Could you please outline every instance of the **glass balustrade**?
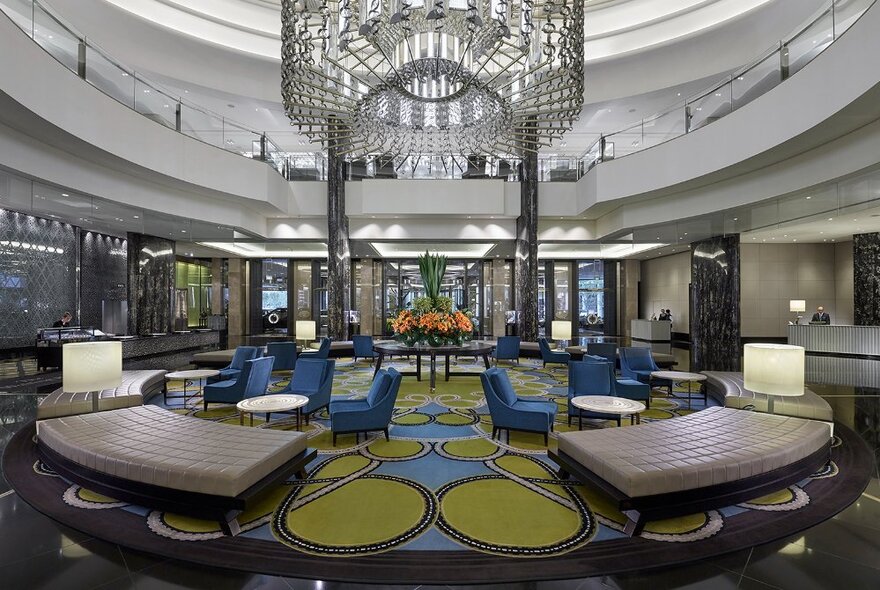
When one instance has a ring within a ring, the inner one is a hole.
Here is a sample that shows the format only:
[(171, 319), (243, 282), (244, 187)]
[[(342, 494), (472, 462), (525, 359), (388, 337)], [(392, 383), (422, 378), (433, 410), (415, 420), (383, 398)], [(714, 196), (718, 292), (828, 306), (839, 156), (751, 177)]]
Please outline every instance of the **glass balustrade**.
[[(327, 180), (327, 157), (320, 152), (285, 152), (265, 133), (254, 130), (189, 102), (117, 62), (57, 17), (45, 2), (37, 0), (0, 0), (0, 8), (17, 26), (60, 63), (102, 92), (157, 123), (210, 145), (250, 158), (264, 161), (288, 180)], [(878, 0), (828, 0), (825, 6), (800, 28), (752, 62), (704, 91), (655, 115), (640, 120), (619, 131), (601, 136), (584, 152), (578, 155), (544, 154), (539, 155), (539, 182), (568, 182), (578, 180), (597, 164), (642, 151), (699, 129), (731, 113), (767, 92), (802, 69), (851, 27)], [(450, 179), (497, 178), (513, 181), (519, 180), (519, 159), (515, 157), (474, 157), (426, 155), (403, 158), (382, 157), (349, 163), (349, 179), (380, 178)]]

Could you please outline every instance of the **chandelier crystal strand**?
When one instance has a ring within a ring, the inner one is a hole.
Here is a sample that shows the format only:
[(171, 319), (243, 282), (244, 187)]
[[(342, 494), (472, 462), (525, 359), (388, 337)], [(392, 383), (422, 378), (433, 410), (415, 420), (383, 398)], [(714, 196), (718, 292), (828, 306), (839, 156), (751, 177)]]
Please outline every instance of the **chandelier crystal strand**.
[(287, 115), (300, 132), (325, 148), (332, 143), (344, 159), (381, 156), (517, 156), (550, 144), (571, 128), (583, 104), (584, 79), (583, 74), (584, 9), (582, 0), (282, 0), (282, 97)]

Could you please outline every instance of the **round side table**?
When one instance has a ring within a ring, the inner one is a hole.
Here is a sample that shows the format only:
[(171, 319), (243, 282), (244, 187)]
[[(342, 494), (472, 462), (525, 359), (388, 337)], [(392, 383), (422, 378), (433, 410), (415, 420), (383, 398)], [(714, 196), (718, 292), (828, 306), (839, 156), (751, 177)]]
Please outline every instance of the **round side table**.
[(244, 420), (245, 414), (249, 414), (250, 418), (250, 426), (253, 426), (253, 413), (266, 413), (266, 423), (270, 422), (271, 413), (296, 411), (297, 430), (301, 430), (302, 408), (308, 404), (309, 398), (303, 395), (291, 394), (276, 394), (274, 395), (266, 395), (248, 398), (237, 403), (236, 407), (240, 414), (240, 424), (244, 426)]
[[(166, 405), (169, 399), (178, 399), (182, 398), (184, 407), (187, 407), (187, 398), (193, 398), (202, 391), (206, 379), (220, 374), (220, 370), (185, 370), (183, 371), (170, 372), (165, 374), (166, 384), (163, 399)], [(167, 380), (183, 380), (184, 390), (182, 396), (168, 396), (167, 387)], [(199, 386), (196, 393), (191, 396), (187, 396), (187, 386), (194, 380), (199, 381)]]
[(629, 415), (632, 422), (640, 424), (640, 412), (646, 411), (646, 406), (640, 402), (623, 398), (602, 395), (594, 396), (586, 395), (588, 396), (576, 396), (569, 401), (573, 406), (579, 409), (579, 431), (582, 427), (582, 411), (587, 411), (617, 416), (618, 426), (620, 426), (621, 417)]
[[(681, 399), (684, 397), (673, 394), (673, 385), (676, 381), (688, 383), (688, 391), (687, 395), (688, 409), (691, 409), (692, 389), (692, 383), (706, 381), (707, 377), (703, 374), (680, 371), (655, 371), (650, 374), (652, 379), (664, 380), (668, 382), (668, 388), (669, 396)], [(707, 401), (707, 394), (701, 384), (702, 396), (705, 404)]]

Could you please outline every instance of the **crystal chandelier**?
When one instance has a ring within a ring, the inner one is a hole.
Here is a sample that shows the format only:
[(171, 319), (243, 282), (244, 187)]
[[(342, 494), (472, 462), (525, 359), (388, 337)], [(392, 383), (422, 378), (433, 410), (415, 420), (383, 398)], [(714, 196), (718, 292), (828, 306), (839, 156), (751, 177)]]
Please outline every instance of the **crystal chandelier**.
[(583, 104), (583, 38), (584, 13), (583, 0), (282, 0), (282, 98), (288, 116), (300, 132), (349, 160), (372, 155), (522, 155), (548, 145), (570, 129)]

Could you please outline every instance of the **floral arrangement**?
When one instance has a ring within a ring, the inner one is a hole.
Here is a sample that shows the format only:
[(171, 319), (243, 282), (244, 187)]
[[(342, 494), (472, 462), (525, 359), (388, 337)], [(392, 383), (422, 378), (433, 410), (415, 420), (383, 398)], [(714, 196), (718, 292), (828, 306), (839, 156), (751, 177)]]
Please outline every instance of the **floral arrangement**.
[(446, 256), (432, 255), (426, 253), (419, 257), (420, 272), (425, 286), (426, 296), (415, 299), (411, 309), (403, 310), (390, 324), (397, 338), (407, 345), (426, 344), (430, 346), (459, 345), (470, 339), (473, 333), (473, 323), (466, 313), (459, 311), (454, 311), (452, 298), (440, 296), (439, 292), (446, 265)]

